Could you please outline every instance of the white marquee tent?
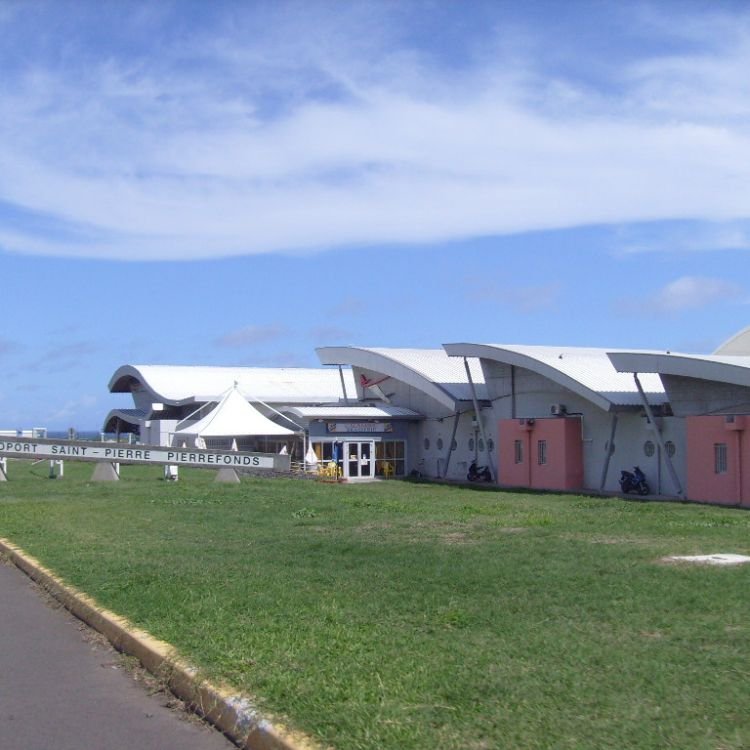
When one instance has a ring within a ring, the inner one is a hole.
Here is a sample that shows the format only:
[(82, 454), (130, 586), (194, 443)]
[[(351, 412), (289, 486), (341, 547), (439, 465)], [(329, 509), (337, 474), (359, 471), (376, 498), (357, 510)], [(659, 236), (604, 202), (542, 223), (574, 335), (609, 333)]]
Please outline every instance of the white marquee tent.
[(196, 422), (177, 429), (175, 436), (179, 437), (188, 436), (197, 438), (210, 437), (275, 436), (292, 436), (295, 432), (272, 421), (259, 412), (255, 407), (250, 404), (235, 386), (230, 389), (222, 398), (214, 409), (203, 418)]

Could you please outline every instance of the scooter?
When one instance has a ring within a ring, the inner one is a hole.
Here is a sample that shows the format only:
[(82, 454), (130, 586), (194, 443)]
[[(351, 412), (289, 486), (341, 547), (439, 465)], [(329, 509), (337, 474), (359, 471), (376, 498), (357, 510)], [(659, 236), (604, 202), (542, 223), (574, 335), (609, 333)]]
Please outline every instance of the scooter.
[(488, 482), (492, 481), (492, 476), (488, 466), (478, 466), (476, 462), (472, 462), (468, 469), (467, 478), (470, 481), (484, 481)]
[(638, 466), (635, 466), (633, 472), (622, 470), (619, 482), (622, 492), (627, 493), (636, 492), (640, 495), (646, 495), (650, 494), (650, 488), (642, 471)]

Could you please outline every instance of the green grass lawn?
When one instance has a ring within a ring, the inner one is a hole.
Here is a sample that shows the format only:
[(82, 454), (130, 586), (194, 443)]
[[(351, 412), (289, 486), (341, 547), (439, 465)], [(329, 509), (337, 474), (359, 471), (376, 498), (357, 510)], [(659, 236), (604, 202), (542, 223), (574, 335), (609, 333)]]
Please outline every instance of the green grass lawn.
[(46, 467), (11, 462), (9, 482), (0, 484), (0, 532), (72, 583), (176, 648), (210, 675), (254, 696), (260, 705), (293, 726), (338, 749), (655, 748), (750, 748), (750, 566), (722, 568), (660, 562), (664, 555), (730, 552), (750, 554), (750, 513), (732, 509), (557, 495), (534, 495), (392, 481), (357, 485), (328, 485), (310, 481), (245, 479), (241, 485), (214, 484), (212, 472), (181, 470), (178, 483), (161, 482), (157, 468), (124, 467), (120, 483), (89, 483), (92, 466), (67, 462), (64, 480), (46, 480)]

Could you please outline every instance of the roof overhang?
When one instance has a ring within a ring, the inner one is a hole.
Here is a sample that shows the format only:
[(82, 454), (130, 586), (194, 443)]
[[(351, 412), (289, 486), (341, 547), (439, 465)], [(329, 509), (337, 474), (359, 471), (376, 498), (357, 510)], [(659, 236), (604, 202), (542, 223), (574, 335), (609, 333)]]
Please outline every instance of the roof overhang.
[[(332, 402), (342, 396), (341, 380), (323, 368), (273, 368), (137, 365), (122, 365), (113, 373), (108, 386), (111, 393), (124, 393), (139, 390), (147, 394), (153, 403), (162, 403), (174, 406), (187, 406), (218, 401), (234, 383), (249, 401), (256, 402), (307, 404)], [(353, 389), (354, 383), (352, 373), (344, 372), (344, 381)]]
[(130, 427), (139, 428), (143, 421), (147, 416), (143, 410), (137, 409), (113, 409), (108, 413), (103, 425), (103, 431), (107, 433), (120, 432), (131, 432), (131, 429), (121, 429), (124, 425)]
[(160, 402), (169, 403), (175, 405), (180, 405), (194, 401), (192, 397), (175, 401), (156, 391), (150, 384), (147, 377), (143, 374), (137, 366), (129, 365), (121, 365), (114, 373), (110, 379), (108, 386), (110, 392), (115, 393), (130, 393), (133, 389), (134, 385), (141, 388), (152, 395), (153, 402)]
[(523, 368), (536, 373), (544, 377), (589, 401), (604, 411), (611, 411), (621, 408), (610, 399), (557, 369), (531, 356), (498, 345), (459, 343), (444, 344), (444, 348), (450, 356), (471, 357), (492, 361)]
[(355, 347), (346, 346), (344, 347), (317, 347), (316, 352), (321, 363), (325, 365), (343, 365), (357, 367), (387, 375), (407, 384), (424, 393), (452, 412), (458, 412), (460, 402), (444, 387), (430, 380), (420, 373), (400, 362), (384, 354), (367, 349)]
[(613, 365), (620, 372), (645, 373), (653, 373), (698, 379), (750, 387), (750, 357), (746, 356), (698, 356), (657, 352), (644, 353), (640, 352), (618, 352), (607, 354)]
[(424, 416), (410, 409), (385, 404), (376, 406), (363, 404), (348, 406), (338, 405), (299, 407), (292, 407), (283, 409), (284, 412), (301, 419), (335, 419), (340, 420), (345, 419), (368, 420), (407, 420), (411, 421), (424, 419)]

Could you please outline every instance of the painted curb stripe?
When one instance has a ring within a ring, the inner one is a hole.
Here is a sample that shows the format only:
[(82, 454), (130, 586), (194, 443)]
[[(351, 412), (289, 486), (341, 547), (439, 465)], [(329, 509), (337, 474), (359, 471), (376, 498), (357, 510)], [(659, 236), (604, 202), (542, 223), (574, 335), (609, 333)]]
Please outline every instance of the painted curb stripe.
[(95, 600), (65, 583), (35, 559), (7, 540), (0, 538), (0, 553), (5, 554), (12, 563), (40, 585), (76, 617), (103, 635), (119, 651), (137, 658), (148, 671), (165, 682), (174, 694), (239, 745), (247, 750), (316, 750), (317, 746), (308, 737), (271, 722), (260, 714), (249, 698), (233, 693), (225, 687), (216, 685), (200, 677), (198, 670), (182, 660), (172, 646), (133, 626), (128, 620), (100, 607)]

